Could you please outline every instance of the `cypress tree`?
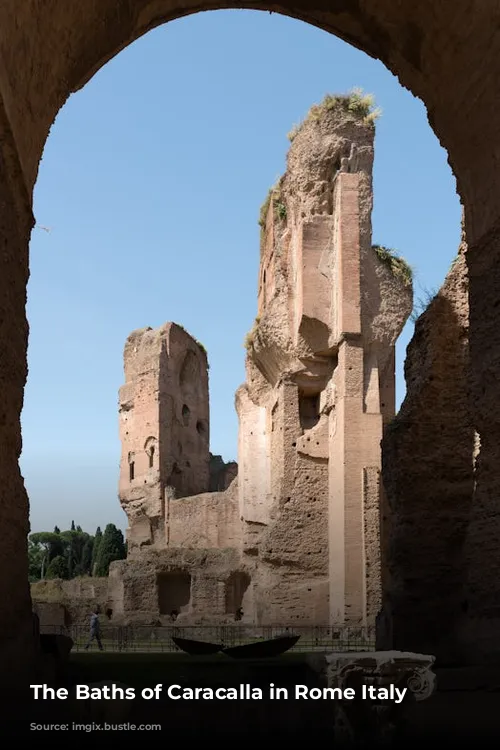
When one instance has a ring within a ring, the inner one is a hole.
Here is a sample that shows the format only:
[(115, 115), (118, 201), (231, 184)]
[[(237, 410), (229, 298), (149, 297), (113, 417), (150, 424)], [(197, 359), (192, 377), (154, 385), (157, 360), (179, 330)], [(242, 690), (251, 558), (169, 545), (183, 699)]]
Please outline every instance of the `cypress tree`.
[(82, 552), (81, 563), (81, 575), (91, 575), (92, 562), (93, 548), (93, 541), (91, 536), (86, 541), (83, 548)]
[(122, 532), (113, 524), (108, 524), (105, 529), (99, 548), (96, 559), (95, 574), (97, 576), (103, 577), (108, 575), (110, 563), (117, 560), (125, 559), (126, 553), (124, 540)]
[(95, 576), (95, 569), (100, 546), (101, 544), (103, 535), (100, 527), (97, 527), (96, 532), (94, 537), (92, 553), (90, 574)]

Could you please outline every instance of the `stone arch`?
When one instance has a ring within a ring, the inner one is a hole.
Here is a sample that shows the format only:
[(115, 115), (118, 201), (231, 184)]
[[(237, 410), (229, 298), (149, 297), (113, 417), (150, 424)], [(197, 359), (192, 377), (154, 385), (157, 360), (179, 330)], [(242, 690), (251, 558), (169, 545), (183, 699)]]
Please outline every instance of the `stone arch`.
[(132, 482), (135, 478), (135, 455), (133, 452), (129, 452), (128, 455), (129, 477), (129, 481)]
[(144, 446), (144, 449), (148, 457), (149, 468), (153, 468), (156, 455), (157, 455), (157, 441), (155, 437), (151, 436), (146, 439)]
[[(248, 0), (236, 4), (232, 0), (181, 0), (176, 5), (170, 0), (107, 0), (81, 8), (54, 0), (52, 13), (48, 18), (40, 1), (38, 12), (18, 13), (22, 21), (13, 13), (5, 19), (0, 17), (5, 45), (17, 50), (22, 39), (33, 65), (31, 77), (13, 74), (20, 69), (15, 54), (5, 55), (3, 60), (10, 86), (3, 86), (2, 95), (13, 139), (19, 151), (17, 176), (24, 179), (25, 197), (29, 202), (45, 140), (57, 113), (70, 94), (82, 88), (102, 66), (130, 44), (149, 31), (167, 22), (202, 11), (225, 9), (240, 9), (270, 11), (303, 21), (331, 33), (383, 63), (416, 96), (423, 100), (429, 112), (431, 124), (443, 146), (448, 150), (453, 171), (457, 177), (462, 197), (466, 198), (475, 176), (480, 183), (482, 163), (478, 153), (488, 154), (491, 150), (478, 136), (474, 143), (474, 152), (460, 132), (457, 116), (467, 98), (469, 76), (453, 77), (453, 87), (443, 67), (443, 59), (447, 61), (446, 70), (483, 70), (486, 78), (492, 82), (498, 79), (500, 42), (491, 35), (492, 20), (487, 9), (473, 27), (477, 44), (470, 44), (470, 8), (467, 0), (459, 0), (452, 8), (435, 15), (431, 2), (399, 8), (389, 1), (366, 0), (361, 4), (354, 0), (332, 3), (332, 10), (325, 10), (324, 3), (305, 0), (282, 0), (278, 4)], [(483, 127), (490, 137), (489, 144), (496, 141), (498, 114), (486, 85), (477, 92), (484, 118)], [(29, 107), (31, 118), (22, 117), (24, 107)], [(449, 34), (450, 25), (454, 31), (454, 39)], [(483, 195), (489, 197), (486, 185)], [(50, 58), (50, 66), (42, 64)]]
[[(0, 336), (4, 410), (0, 435), (0, 525), (7, 530), (9, 542), (2, 551), (0, 587), (2, 605), (0, 626), (6, 648), (0, 648), (0, 668), (24, 682), (23, 667), (32, 661), (32, 634), (25, 540), (29, 529), (27, 498), (18, 463), (21, 447), (20, 415), (26, 374), (27, 327), (25, 309), (25, 292), (28, 276), (28, 242), (34, 219), (32, 212), (32, 193), (45, 140), (57, 113), (70, 94), (79, 89), (114, 55), (155, 26), (195, 12), (235, 7), (234, 0), (108, 0), (87, 3), (52, 0), (50, 15), (43, 0), (21, 1), (0, 8), (0, 201), (0, 242), (5, 249), (3, 271), (0, 281), (0, 299), (7, 300), (0, 321)], [(500, 389), (495, 373), (500, 356), (500, 314), (495, 306), (500, 277), (500, 174), (495, 157), (500, 141), (500, 111), (497, 106), (500, 75), (500, 43), (493, 4), (485, 5), (472, 16), (470, 0), (459, 0), (437, 10), (433, 0), (404, 4), (383, 0), (333, 0), (328, 4), (314, 0), (280, 0), (279, 4), (244, 0), (237, 8), (276, 11), (326, 30), (383, 62), (409, 90), (425, 102), (432, 127), (448, 153), (464, 206), (470, 291), (471, 393), (475, 408), (475, 427), (483, 440), (483, 463), (477, 479), (476, 506), (490, 516), (489, 533), (498, 537), (500, 523), (496, 487), (497, 446), (500, 442), (500, 422), (495, 417)], [(477, 520), (477, 547), (484, 535)]]

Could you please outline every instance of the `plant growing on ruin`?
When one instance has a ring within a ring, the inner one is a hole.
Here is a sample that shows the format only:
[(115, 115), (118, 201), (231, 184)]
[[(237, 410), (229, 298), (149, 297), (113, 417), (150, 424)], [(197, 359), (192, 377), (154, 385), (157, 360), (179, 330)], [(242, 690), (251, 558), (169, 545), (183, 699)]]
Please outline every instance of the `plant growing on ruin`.
[(346, 94), (340, 95), (327, 94), (321, 103), (313, 105), (310, 109), (304, 121), (298, 125), (295, 125), (288, 134), (288, 140), (293, 141), (296, 136), (306, 122), (317, 121), (327, 112), (335, 109), (339, 109), (351, 114), (360, 119), (367, 125), (374, 124), (381, 114), (381, 109), (375, 106), (375, 100), (372, 94), (364, 93), (361, 88), (355, 88)]
[(287, 211), (286, 206), (283, 202), (279, 201), (277, 201), (275, 205), (275, 209), (277, 218), (282, 221), (286, 220), (287, 215)]
[(423, 288), (423, 295), (415, 301), (413, 309), (411, 314), (410, 319), (413, 323), (416, 323), (419, 317), (428, 309), (431, 304), (436, 298), (439, 292), (436, 288), (430, 289)]
[(269, 209), (272, 203), (275, 218), (284, 221), (287, 216), (287, 211), (286, 206), (282, 199), (281, 187), (280, 186), (279, 181), (270, 188), (260, 210), (259, 221), (259, 225), (261, 228), (261, 239), (265, 229)]
[(244, 341), (244, 347), (248, 352), (252, 348), (255, 338), (256, 330), (260, 322), (260, 316), (256, 316), (252, 328), (246, 335)]
[(266, 220), (273, 193), (274, 187), (269, 189), (269, 190), (264, 201), (261, 206), (260, 210), (259, 219), (259, 225), (263, 230), (266, 224)]
[(372, 248), (381, 262), (382, 261), (389, 268), (394, 276), (401, 279), (406, 286), (411, 286), (413, 279), (413, 271), (411, 267), (404, 258), (401, 257), (395, 250), (379, 245), (373, 245)]

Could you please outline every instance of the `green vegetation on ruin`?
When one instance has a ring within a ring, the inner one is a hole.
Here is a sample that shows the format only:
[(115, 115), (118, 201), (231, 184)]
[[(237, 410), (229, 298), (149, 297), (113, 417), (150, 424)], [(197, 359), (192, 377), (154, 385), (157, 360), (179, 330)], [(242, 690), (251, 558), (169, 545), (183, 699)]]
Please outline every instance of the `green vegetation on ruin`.
[(293, 141), (296, 136), (306, 122), (317, 121), (326, 113), (332, 110), (337, 109), (355, 116), (359, 118), (367, 125), (373, 125), (381, 114), (381, 109), (375, 106), (375, 100), (372, 94), (365, 93), (359, 88), (355, 88), (346, 94), (340, 95), (327, 94), (321, 103), (312, 106), (303, 122), (298, 125), (294, 126), (288, 135), (289, 140)]
[(439, 295), (439, 290), (436, 288), (430, 289), (424, 288), (420, 297), (414, 302), (414, 306), (409, 319), (415, 324), (420, 317), (427, 311), (430, 306)]
[(272, 203), (274, 211), (274, 217), (279, 220), (282, 221), (286, 220), (287, 214), (286, 206), (282, 199), (280, 183), (278, 182), (270, 188), (260, 210), (259, 221), (259, 225), (261, 228), (261, 239), (264, 233), (269, 209)]
[(413, 279), (413, 270), (406, 260), (400, 256), (398, 254), (395, 250), (379, 245), (373, 245), (372, 248), (379, 259), (381, 261), (388, 266), (394, 276), (402, 280), (405, 286), (411, 286)]
[(244, 347), (248, 352), (252, 347), (254, 342), (255, 334), (257, 328), (260, 322), (260, 316), (257, 316), (254, 321), (252, 328), (246, 335), (244, 341)]

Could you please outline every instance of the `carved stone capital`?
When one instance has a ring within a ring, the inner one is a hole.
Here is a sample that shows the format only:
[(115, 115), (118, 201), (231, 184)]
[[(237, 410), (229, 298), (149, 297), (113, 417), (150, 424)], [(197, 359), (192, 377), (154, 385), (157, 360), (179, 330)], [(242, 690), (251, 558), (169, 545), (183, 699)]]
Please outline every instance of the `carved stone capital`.
[[(354, 689), (355, 699), (341, 699), (334, 702), (334, 721), (336, 740), (370, 746), (374, 739), (383, 743), (392, 741), (404, 721), (406, 707), (414, 701), (421, 701), (430, 697), (436, 688), (436, 678), (432, 668), (436, 657), (405, 652), (388, 651), (383, 652), (333, 653), (325, 656), (322, 666), (317, 660), (313, 666), (325, 676), (329, 688), (339, 688), (344, 691), (348, 688)], [(372, 698), (365, 695), (366, 688), (375, 688)], [(386, 696), (395, 694), (399, 701)]]
[(384, 651), (380, 652), (334, 653), (325, 656), (328, 685), (345, 688), (354, 682), (361, 680), (365, 683), (384, 687), (392, 684), (407, 688), (408, 692), (418, 701), (424, 700), (431, 696), (435, 689), (435, 675), (433, 671), (435, 657), (431, 655), (416, 654), (411, 652)]

